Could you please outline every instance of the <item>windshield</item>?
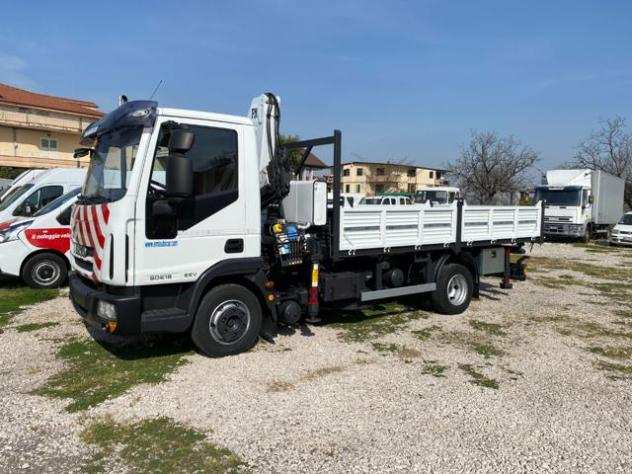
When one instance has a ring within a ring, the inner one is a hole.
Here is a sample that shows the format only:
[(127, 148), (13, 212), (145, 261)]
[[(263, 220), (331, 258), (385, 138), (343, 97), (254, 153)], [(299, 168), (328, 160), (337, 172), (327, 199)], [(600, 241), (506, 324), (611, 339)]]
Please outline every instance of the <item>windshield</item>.
[(13, 203), (26, 193), (27, 191), (33, 187), (33, 183), (29, 183), (24, 185), (18, 186), (12, 189), (5, 195), (3, 199), (0, 200), (0, 211), (3, 211), (9, 207)]
[(581, 206), (581, 189), (556, 189), (538, 188), (536, 191), (535, 202), (545, 200), (547, 205), (558, 206)]
[(118, 129), (105, 133), (98, 138), (89, 166), (85, 183), (82, 192), (82, 197), (103, 202), (110, 202), (122, 198), (125, 194), (129, 178), (129, 172), (133, 166), (141, 136), (143, 128), (142, 126), (135, 126)]
[(632, 225), (632, 214), (624, 214), (618, 223), (618, 224), (627, 225)]
[(360, 204), (364, 204), (368, 205), (379, 204), (381, 203), (381, 198), (362, 198), (360, 202)]
[(81, 189), (77, 188), (55, 199), (43, 207), (32, 216), (34, 217), (38, 217), (46, 214), (56, 209), (64, 204), (71, 199), (78, 195)]

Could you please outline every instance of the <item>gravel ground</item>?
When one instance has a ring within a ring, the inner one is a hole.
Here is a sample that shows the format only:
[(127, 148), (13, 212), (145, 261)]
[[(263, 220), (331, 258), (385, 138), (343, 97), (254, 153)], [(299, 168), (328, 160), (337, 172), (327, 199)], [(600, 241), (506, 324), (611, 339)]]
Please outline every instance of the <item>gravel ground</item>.
[[(77, 436), (87, 421), (107, 415), (119, 420), (166, 416), (210, 434), (208, 439), (241, 455), (255, 472), (309, 472), (512, 471), (632, 471), (632, 380), (614, 379), (597, 365), (601, 358), (585, 349), (589, 346), (621, 344), (601, 336), (588, 339), (569, 329), (576, 323), (592, 322), (614, 327), (614, 310), (621, 307), (590, 286), (600, 280), (570, 272), (585, 284), (552, 289), (535, 282), (539, 272), (530, 280), (514, 283), (514, 290), (499, 290), (497, 280), (486, 280), (481, 296), (463, 315), (448, 317), (430, 313), (379, 339), (380, 344), (407, 348), (403, 351), (384, 351), (367, 342), (345, 342), (341, 327), (322, 326), (279, 336), (274, 345), (262, 343), (245, 355), (211, 360), (195, 354), (160, 385), (139, 385), (124, 395), (75, 415), (64, 411), (65, 402), (27, 394), (62, 368), (54, 353), (63, 340), (73, 335), (88, 335), (64, 297), (36, 305), (16, 317), (14, 323), (55, 321), (61, 324), (38, 332), (19, 333), (9, 327), (0, 337), (0, 411), (0, 471), (15, 472), (71, 471), (93, 452)], [(531, 254), (614, 267), (630, 266), (632, 253), (593, 253), (569, 244), (547, 244), (535, 247)], [(472, 319), (500, 325), (504, 335), (490, 336), (470, 326)], [(486, 358), (471, 347), (482, 338), (503, 352)], [(497, 389), (476, 385), (466, 366), (499, 385)], [(441, 378), (427, 373), (428, 363), (446, 367)], [(414, 336), (418, 330), (435, 331), (424, 341)], [(567, 331), (551, 321), (563, 315)], [(543, 275), (569, 274), (569, 270), (557, 269)]]

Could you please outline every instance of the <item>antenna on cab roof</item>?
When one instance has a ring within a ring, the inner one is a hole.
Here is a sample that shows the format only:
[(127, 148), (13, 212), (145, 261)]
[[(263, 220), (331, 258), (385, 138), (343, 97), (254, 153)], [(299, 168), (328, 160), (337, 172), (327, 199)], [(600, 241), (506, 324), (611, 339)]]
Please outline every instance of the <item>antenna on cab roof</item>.
[(159, 89), (163, 83), (164, 81), (161, 79), (156, 86), (153, 91), (149, 98), (149, 100), (151, 100)]

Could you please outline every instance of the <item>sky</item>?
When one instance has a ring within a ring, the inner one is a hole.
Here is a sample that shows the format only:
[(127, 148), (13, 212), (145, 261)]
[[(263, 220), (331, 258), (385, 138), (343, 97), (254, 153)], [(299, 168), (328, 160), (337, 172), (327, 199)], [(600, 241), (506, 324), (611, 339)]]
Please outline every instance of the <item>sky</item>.
[(570, 159), (578, 142), (599, 126), (599, 121), (619, 114), (632, 120), (632, 2), (624, 0), (491, 1), (391, 1), (351, 0), (307, 2), (283, 0), (255, 1), (158, 1), (58, 2), (53, 9), (38, 2), (4, 0), (0, 28), (0, 82), (45, 93), (95, 101), (105, 111), (111, 110), (122, 92), (132, 99), (147, 99), (161, 79), (164, 83), (155, 96), (161, 105), (245, 115), (252, 97), (270, 90), (282, 99), (282, 132), (309, 138), (330, 135), (333, 129), (343, 130), (343, 160), (383, 161), (393, 160), (438, 167), (455, 158), (473, 130), (494, 131), (517, 138), (541, 153), (540, 168), (551, 168)]

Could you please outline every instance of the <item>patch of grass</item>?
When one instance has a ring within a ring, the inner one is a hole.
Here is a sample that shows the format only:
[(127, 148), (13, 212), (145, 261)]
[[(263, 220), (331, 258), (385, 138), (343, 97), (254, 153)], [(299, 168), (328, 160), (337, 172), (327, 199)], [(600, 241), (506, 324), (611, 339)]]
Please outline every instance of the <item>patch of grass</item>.
[(486, 388), (497, 389), (499, 388), (499, 384), (496, 380), (489, 378), (483, 374), (477, 371), (472, 365), (468, 364), (460, 364), (459, 368), (469, 375), (471, 377), (470, 383)]
[(422, 329), (420, 330), (415, 330), (411, 331), (411, 334), (416, 338), (422, 341), (427, 341), (432, 335), (436, 331), (441, 329), (441, 327), (437, 325), (433, 325)]
[(48, 322), (44, 323), (35, 323), (20, 325), (15, 327), (17, 332), (27, 332), (36, 331), (44, 328), (56, 326), (60, 324), (56, 322)]
[(285, 381), (280, 380), (276, 380), (269, 383), (268, 382), (267, 391), (273, 393), (289, 391), (294, 389), (297, 387), (293, 384)]
[(421, 352), (419, 350), (402, 345), (390, 343), (373, 342), (372, 345), (375, 350), (380, 353), (385, 354), (392, 354), (396, 356), (405, 361), (409, 361), (410, 359), (417, 358), (421, 356)]
[(43, 301), (57, 297), (60, 292), (56, 289), (45, 290), (43, 289), (34, 289), (27, 287), (7, 287), (5, 288), (0, 288), (0, 328), (8, 325), (17, 312), (24, 306), (35, 304)]
[(433, 360), (427, 360), (429, 361), (424, 361), (424, 365), (422, 369), (422, 374), (432, 375), (437, 378), (445, 377), (445, 372), (449, 367), (445, 365), (442, 365)]
[(619, 310), (621, 309), (613, 311), (614, 314), (620, 317), (628, 319), (632, 319), (632, 310), (627, 309), (623, 310)]
[(614, 267), (597, 265), (570, 259), (564, 259), (544, 257), (530, 257), (529, 264), (538, 268), (542, 268), (552, 270), (565, 270), (572, 271), (596, 278), (607, 280), (632, 280), (632, 268), (621, 266)]
[(496, 356), (501, 356), (505, 354), (505, 352), (495, 346), (489, 338), (474, 333), (459, 331), (447, 332), (443, 331), (438, 337), (439, 341), (443, 343), (475, 351), (477, 353), (487, 359)]
[(613, 374), (608, 377), (615, 380), (622, 379), (628, 379), (632, 378), (632, 366), (602, 361), (598, 361), (597, 367)]
[(70, 412), (80, 411), (98, 405), (104, 401), (121, 395), (135, 386), (144, 383), (155, 384), (165, 381), (168, 375), (185, 363), (184, 357), (190, 352), (189, 348), (169, 338), (152, 345), (142, 344), (126, 345), (100, 344), (92, 340), (75, 339), (61, 346), (56, 356), (65, 361), (66, 368), (59, 373), (49, 378), (45, 385), (33, 393), (45, 396), (70, 399), (71, 403), (65, 408)]
[(507, 334), (503, 329), (503, 328), (500, 324), (490, 323), (485, 322), (480, 320), (470, 320), (469, 325), (473, 328), (477, 330), (483, 331), (490, 335), (497, 336), (506, 336)]
[(345, 371), (344, 367), (340, 366), (328, 366), (310, 371), (301, 377), (301, 381), (312, 381), (335, 373), (339, 373)]
[(132, 472), (143, 473), (161, 473), (238, 472), (246, 466), (243, 460), (228, 449), (219, 447), (206, 440), (205, 434), (165, 417), (160, 417), (127, 424), (117, 423), (109, 419), (95, 422), (86, 427), (81, 434), (83, 441), (96, 447), (98, 452), (85, 467), (85, 471), (100, 471), (107, 472), (105, 462), (113, 457), (125, 464)]
[(578, 337), (587, 339), (600, 337), (609, 338), (619, 338), (632, 340), (632, 332), (622, 331), (618, 329), (613, 329), (592, 321), (585, 321), (581, 322), (575, 322), (563, 328), (563, 335), (573, 335)]
[(422, 311), (406, 307), (401, 305), (392, 304), (390, 305), (377, 305), (362, 311), (331, 314), (327, 316), (327, 320), (332, 322), (330, 326), (345, 331), (340, 334), (341, 339), (346, 342), (364, 342), (390, 334), (395, 333), (405, 328), (412, 321), (430, 317)]
[(587, 349), (591, 353), (610, 358), (617, 359), (627, 359), (632, 357), (632, 347), (611, 347), (613, 346), (603, 347), (594, 346)]
[(472, 345), (472, 349), (480, 355), (487, 359), (494, 357), (500, 356), (504, 355), (504, 351), (497, 348), (490, 343), (476, 343)]

